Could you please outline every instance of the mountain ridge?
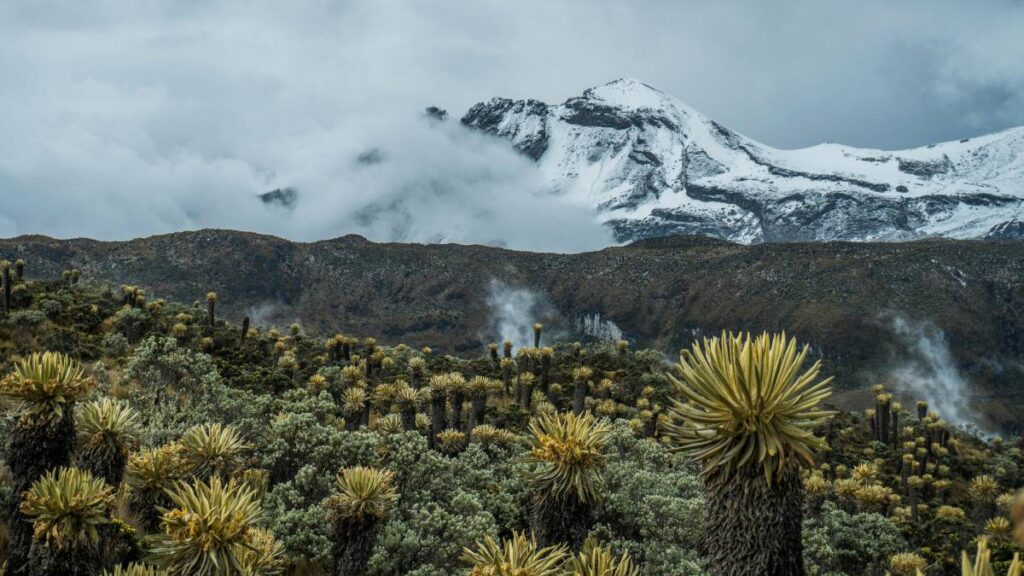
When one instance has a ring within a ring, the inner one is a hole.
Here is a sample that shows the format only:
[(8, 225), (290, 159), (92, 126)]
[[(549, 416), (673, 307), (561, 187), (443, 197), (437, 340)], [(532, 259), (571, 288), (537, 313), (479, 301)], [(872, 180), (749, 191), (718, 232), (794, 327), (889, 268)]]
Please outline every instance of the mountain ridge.
[(551, 192), (579, 205), (594, 208), (619, 241), (669, 234), (703, 234), (746, 243), (813, 240), (903, 240), (933, 236), (977, 238), (991, 234), (1021, 238), (1009, 222), (1024, 220), (1024, 126), (986, 135), (903, 150), (890, 151), (826, 144), (791, 150), (777, 149), (743, 136), (645, 83), (627, 78), (589, 89), (557, 106), (538, 101), (497, 98), (472, 106), (460, 120), (463, 125), (509, 141), (515, 149), (534, 161), (551, 185)]

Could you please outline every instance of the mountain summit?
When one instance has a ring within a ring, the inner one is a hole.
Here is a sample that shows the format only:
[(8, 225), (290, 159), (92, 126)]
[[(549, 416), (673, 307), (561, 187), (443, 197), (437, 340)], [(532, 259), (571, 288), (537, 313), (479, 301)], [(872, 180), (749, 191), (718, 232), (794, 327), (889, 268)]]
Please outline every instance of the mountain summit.
[(508, 140), (518, 151), (535, 161), (551, 185), (551, 191), (577, 204), (594, 207), (621, 242), (673, 234), (702, 234), (745, 243), (816, 240), (905, 240), (931, 236), (963, 238), (1024, 238), (1024, 126), (974, 138), (900, 151), (886, 151), (825, 144), (794, 150), (774, 149), (726, 128), (678, 100), (636, 79), (621, 79), (589, 90), (556, 106), (537, 101), (496, 98), (473, 106), (461, 120), (461, 124)]

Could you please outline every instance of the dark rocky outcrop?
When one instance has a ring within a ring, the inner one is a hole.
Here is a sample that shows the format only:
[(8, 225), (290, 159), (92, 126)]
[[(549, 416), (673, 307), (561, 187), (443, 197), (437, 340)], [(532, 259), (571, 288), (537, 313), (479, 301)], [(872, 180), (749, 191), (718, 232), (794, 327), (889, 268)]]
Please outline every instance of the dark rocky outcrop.
[(985, 236), (986, 239), (995, 240), (1024, 240), (1024, 221), (1018, 220), (1012, 220), (994, 226)]
[[(488, 102), (475, 105), (460, 119), (463, 125), (497, 136), (508, 138), (517, 150), (535, 161), (540, 159), (548, 148), (548, 137), (544, 121), (549, 107), (542, 102), (534, 100), (513, 100), (502, 98), (495, 98)], [(505, 123), (506, 114), (518, 117), (521, 121), (513, 123)], [(521, 119), (531, 117), (534, 121), (526, 122)]]
[(266, 205), (277, 206), (289, 209), (294, 208), (298, 200), (299, 196), (298, 191), (290, 187), (277, 189), (258, 195), (261, 201)]

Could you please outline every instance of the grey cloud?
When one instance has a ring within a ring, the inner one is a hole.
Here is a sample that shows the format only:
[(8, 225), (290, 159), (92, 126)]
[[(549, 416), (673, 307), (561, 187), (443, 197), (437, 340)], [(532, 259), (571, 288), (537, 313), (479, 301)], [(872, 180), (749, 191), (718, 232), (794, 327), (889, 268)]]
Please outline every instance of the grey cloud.
[[(501, 145), (445, 125), (433, 126), (418, 115), (425, 106), (438, 105), (458, 116), (474, 102), (498, 95), (559, 101), (622, 75), (642, 78), (736, 130), (781, 148), (831, 141), (885, 148), (927, 144), (1024, 124), (1024, 9), (1020, 2), (943, 0), (835, 2), (734, 2), (585, 0), (381, 2), (166, 2), (8, 1), (0, 8), (0, 236), (28, 233), (116, 238), (209, 226), (241, 228), (308, 240), (354, 232), (382, 240), (481, 242), (544, 250), (581, 250), (609, 241), (590, 214), (542, 195), (543, 183), (530, 165)], [(302, 192), (293, 212), (270, 209), (254, 196), (289, 185)], [(353, 159), (376, 147), (386, 161), (366, 167)]]

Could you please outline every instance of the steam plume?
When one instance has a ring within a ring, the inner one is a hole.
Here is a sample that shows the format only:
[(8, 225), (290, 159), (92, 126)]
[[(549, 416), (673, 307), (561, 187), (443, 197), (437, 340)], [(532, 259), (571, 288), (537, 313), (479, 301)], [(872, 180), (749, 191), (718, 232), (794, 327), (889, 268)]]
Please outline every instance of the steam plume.
[(950, 349), (945, 333), (930, 322), (915, 321), (898, 315), (892, 319), (891, 328), (905, 349), (906, 355), (902, 363), (891, 371), (890, 376), (899, 389), (912, 392), (927, 401), (930, 407), (948, 421), (958, 425), (971, 426), (984, 430), (986, 425), (975, 417), (969, 402), (971, 387), (958, 368)]

